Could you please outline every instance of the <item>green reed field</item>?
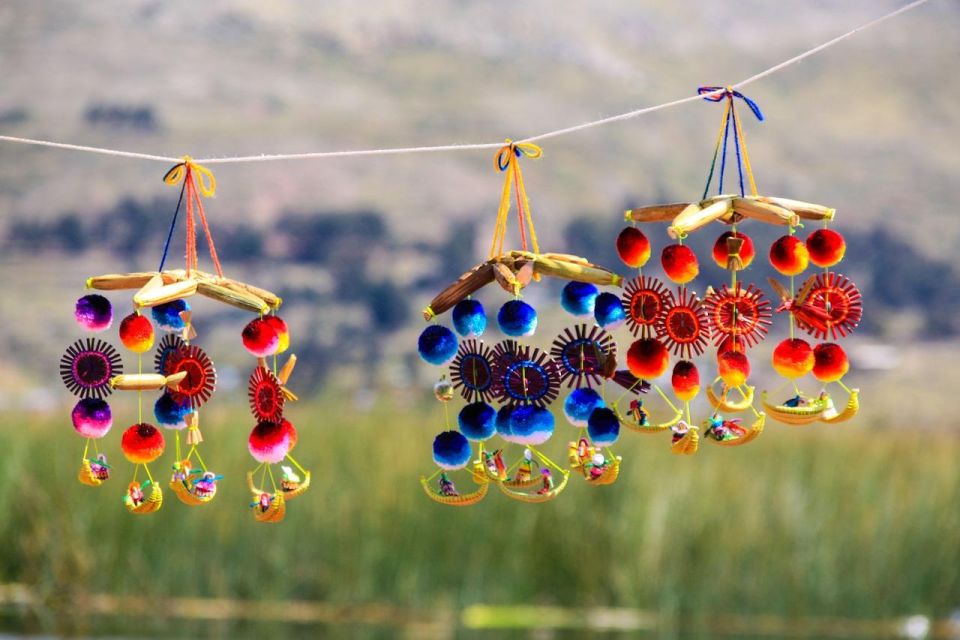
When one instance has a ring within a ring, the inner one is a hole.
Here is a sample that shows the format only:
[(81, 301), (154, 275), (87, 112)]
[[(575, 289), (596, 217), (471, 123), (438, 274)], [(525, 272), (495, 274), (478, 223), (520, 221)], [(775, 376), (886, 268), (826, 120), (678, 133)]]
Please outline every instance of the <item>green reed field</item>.
[[(670, 455), (665, 437), (624, 433), (617, 452), (624, 457), (623, 474), (613, 487), (590, 487), (574, 478), (561, 498), (545, 505), (523, 505), (495, 492), (473, 508), (455, 509), (435, 504), (420, 493), (419, 474), (432, 471), (429, 446), (439, 411), (435, 404), (398, 409), (385, 400), (368, 413), (353, 412), (334, 400), (293, 406), (288, 413), (300, 430), (297, 459), (315, 472), (311, 491), (289, 505), (287, 520), (278, 526), (255, 523), (246, 508), (249, 498), (242, 473), (254, 465), (245, 448), (250, 418), (238, 408), (206, 411), (204, 458), (226, 477), (214, 502), (198, 509), (183, 505), (167, 490), (161, 512), (147, 516), (127, 515), (120, 502), (130, 470), (118, 453), (120, 420), (106, 443), (116, 475), (100, 489), (80, 485), (75, 479), (82, 446), (67, 419), (3, 415), (0, 443), (0, 583), (28, 585), (43, 605), (6, 611), (3, 626), (21, 631), (168, 632), (174, 622), (157, 615), (91, 619), (84, 616), (76, 599), (90, 594), (139, 595), (148, 606), (152, 598), (207, 597), (269, 601), (317, 601), (342, 605), (377, 604), (458, 621), (459, 610), (474, 604), (638, 607), (671, 618), (679, 631), (695, 631), (720, 614), (881, 618), (918, 613), (943, 618), (960, 605), (960, 475), (956, 471), (960, 442), (952, 433), (871, 428), (865, 419), (852, 424), (791, 429), (772, 422), (757, 442), (736, 450), (704, 444), (692, 459)], [(260, 635), (259, 623), (224, 623), (203, 632)], [(558, 421), (558, 435), (543, 449), (559, 461), (572, 428)], [(153, 471), (167, 479), (172, 447)], [(370, 627), (370, 637), (381, 637), (382, 628)], [(463, 490), (471, 486), (465, 476), (457, 479)]]

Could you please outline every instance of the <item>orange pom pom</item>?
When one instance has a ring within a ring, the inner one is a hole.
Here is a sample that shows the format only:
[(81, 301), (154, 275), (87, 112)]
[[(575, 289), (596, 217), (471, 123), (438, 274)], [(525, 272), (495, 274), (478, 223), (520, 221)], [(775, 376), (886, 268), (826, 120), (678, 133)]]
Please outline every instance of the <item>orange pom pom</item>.
[(699, 274), (699, 265), (695, 254), (688, 246), (677, 244), (664, 247), (661, 256), (661, 262), (665, 273), (669, 279), (678, 284), (684, 284), (693, 280)]
[(777, 345), (773, 352), (772, 359), (773, 367), (779, 375), (789, 379), (796, 379), (802, 377), (811, 371), (814, 366), (814, 353), (809, 343), (802, 339), (785, 339)]
[(718, 370), (719, 375), (727, 387), (735, 387), (744, 384), (749, 376), (750, 372), (750, 364), (746, 355), (737, 351), (728, 351), (718, 356)]
[(674, 393), (680, 401), (688, 401), (693, 399), (700, 391), (700, 377), (699, 372), (696, 366), (692, 361), (682, 360), (676, 363), (672, 372), (671, 382)]
[(634, 227), (625, 227), (618, 236), (616, 242), (616, 247), (619, 257), (628, 267), (637, 268), (641, 267), (647, 263), (651, 255), (651, 246), (648, 238), (638, 229)]
[(772, 266), (783, 275), (792, 276), (800, 274), (807, 268), (809, 261), (809, 256), (806, 245), (794, 236), (786, 234), (774, 242), (771, 246), (769, 253), (769, 259)]
[(813, 349), (814, 361), (812, 372), (816, 379), (822, 382), (834, 382), (840, 380), (849, 370), (850, 366), (848, 358), (844, 350), (838, 345), (834, 343), (820, 343)]
[(627, 353), (627, 365), (630, 372), (635, 376), (642, 379), (650, 379), (657, 378), (665, 372), (669, 364), (669, 354), (665, 346), (655, 338), (642, 338), (634, 341)]

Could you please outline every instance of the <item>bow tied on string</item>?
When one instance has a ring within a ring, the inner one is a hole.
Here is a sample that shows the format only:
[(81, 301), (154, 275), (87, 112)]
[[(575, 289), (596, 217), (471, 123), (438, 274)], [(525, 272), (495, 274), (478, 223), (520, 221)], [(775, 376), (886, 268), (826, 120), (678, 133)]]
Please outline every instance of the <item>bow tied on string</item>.
[(528, 252), (527, 229), (529, 229), (530, 243), (535, 254), (540, 252), (519, 161), (524, 156), (534, 159), (542, 157), (542, 150), (538, 145), (527, 142), (517, 142), (507, 139), (506, 144), (497, 151), (494, 157), (494, 165), (497, 170), (505, 173), (504, 185), (499, 205), (495, 228), (490, 250), (490, 259), (494, 258), (502, 254), (510, 205), (511, 190), (515, 193), (517, 206), (518, 222), (522, 249)]
[(163, 179), (164, 183), (170, 185), (182, 184), (181, 197), (174, 215), (163, 252), (159, 270), (163, 270), (180, 207), (180, 201), (186, 200), (186, 268), (187, 274), (198, 268), (198, 258), (196, 244), (196, 226), (194, 213), (199, 217), (208, 245), (211, 258), (218, 276), (223, 277), (222, 269), (203, 206), (202, 197), (214, 197), (216, 189), (216, 181), (213, 173), (207, 168), (194, 162), (190, 156), (184, 156), (182, 161), (167, 171)]
[(698, 95), (711, 102), (726, 102), (722, 122), (702, 199), (706, 199), (710, 188), (718, 156), (721, 161), (718, 185), (718, 193), (722, 194), (725, 170), (727, 150), (731, 121), (734, 129), (734, 144), (736, 152), (740, 191), (741, 196), (745, 195), (744, 180), (744, 173), (746, 173), (753, 196), (758, 194), (740, 119), (736, 110), (736, 100), (742, 100), (760, 122), (764, 121), (764, 116), (757, 103), (742, 93), (729, 86), (703, 86), (698, 88)]

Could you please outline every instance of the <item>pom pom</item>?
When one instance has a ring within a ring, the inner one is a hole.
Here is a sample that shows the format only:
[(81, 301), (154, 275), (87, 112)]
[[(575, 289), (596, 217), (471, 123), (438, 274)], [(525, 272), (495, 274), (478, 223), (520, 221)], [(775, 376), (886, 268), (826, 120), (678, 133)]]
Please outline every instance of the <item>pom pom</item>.
[(747, 356), (741, 352), (735, 351), (728, 351), (718, 356), (718, 372), (725, 385), (729, 387), (735, 387), (744, 384), (749, 376), (750, 372), (750, 365)]
[(534, 308), (521, 300), (511, 300), (504, 304), (498, 312), (498, 323), (502, 332), (511, 337), (522, 337), (534, 335), (537, 325), (537, 314)]
[(138, 423), (124, 431), (121, 441), (121, 448), (128, 461), (135, 464), (144, 464), (154, 461), (163, 454), (165, 444), (163, 434), (154, 426), (147, 423)]
[(72, 422), (77, 433), (86, 438), (101, 438), (109, 432), (112, 426), (112, 412), (107, 402), (98, 398), (84, 398), (77, 403), (71, 413)]
[(514, 442), (526, 445), (539, 445), (548, 441), (553, 434), (555, 425), (554, 415), (547, 409), (534, 406), (519, 406), (512, 412), (510, 420), (510, 428)]
[(478, 442), (488, 440), (496, 433), (496, 411), (489, 405), (481, 401), (465, 405), (459, 413), (458, 418), (459, 429), (468, 440)]
[(809, 256), (806, 245), (793, 235), (784, 235), (772, 244), (769, 253), (769, 259), (772, 266), (783, 275), (792, 276), (800, 274), (807, 268), (809, 261)]
[(651, 246), (647, 237), (638, 229), (634, 227), (625, 227), (618, 236), (616, 242), (617, 253), (627, 267), (638, 268), (646, 264), (651, 255)]
[(602, 408), (605, 404), (599, 393), (592, 389), (588, 388), (579, 388), (572, 391), (567, 397), (564, 403), (564, 414), (567, 420), (574, 426), (583, 428), (587, 426), (590, 415), (596, 408)]
[(180, 314), (184, 312), (190, 311), (190, 305), (185, 299), (178, 299), (152, 307), (153, 320), (160, 329), (173, 332), (181, 331), (185, 328), (186, 324)]
[(796, 379), (804, 376), (813, 369), (815, 360), (813, 349), (804, 339), (785, 339), (777, 345), (772, 354), (772, 365), (778, 374), (789, 379)]
[(97, 332), (104, 331), (111, 326), (113, 318), (112, 306), (109, 300), (100, 294), (89, 294), (78, 299), (75, 308), (75, 318), (77, 323), (86, 330)]
[(627, 353), (627, 365), (629, 370), (636, 378), (649, 379), (657, 378), (665, 372), (669, 364), (669, 354), (662, 342), (655, 338), (642, 338), (633, 342)]
[(610, 408), (598, 408), (592, 412), (588, 421), (587, 432), (589, 437), (594, 444), (598, 446), (608, 446), (614, 444), (618, 440), (620, 431), (620, 423), (615, 413)]
[(678, 284), (685, 284), (696, 278), (699, 272), (699, 266), (695, 253), (686, 245), (674, 244), (664, 248), (661, 255), (661, 261), (664, 272), (669, 279)]
[(457, 303), (452, 310), (452, 321), (457, 332), (463, 337), (479, 337), (485, 332), (487, 325), (487, 319), (483, 305), (478, 300), (466, 299)]
[(608, 330), (613, 330), (621, 326), (626, 321), (626, 315), (621, 300), (616, 294), (606, 292), (598, 295), (595, 300), (594, 317), (597, 324), (601, 327)]
[(274, 328), (263, 319), (257, 318), (248, 323), (244, 328), (242, 332), (242, 341), (244, 346), (249, 353), (255, 357), (266, 357), (272, 355), (277, 352), (280, 343), (279, 336)]
[(679, 400), (686, 402), (692, 400), (700, 392), (700, 377), (698, 369), (692, 361), (682, 360), (676, 363), (672, 372), (671, 383), (674, 393)]
[(512, 442), (511, 419), (514, 407), (507, 405), (500, 408), (497, 412), (495, 423), (496, 432), (507, 442)]
[(456, 431), (446, 431), (437, 435), (433, 443), (433, 458), (437, 465), (445, 470), (456, 470), (465, 467), (469, 461), (472, 453), (470, 443), (464, 435)]
[(453, 331), (443, 325), (428, 325), (420, 335), (418, 341), (418, 350), (422, 359), (433, 365), (441, 365), (451, 360), (457, 354), (458, 341)]
[(136, 353), (145, 353), (153, 348), (154, 340), (154, 331), (153, 326), (148, 318), (138, 313), (131, 313), (122, 320), (120, 325), (119, 332), (120, 339), (126, 348)]
[(280, 354), (288, 350), (290, 343), (290, 337), (287, 323), (282, 319), (275, 315), (268, 315), (263, 317), (263, 321), (271, 328), (275, 331), (278, 337), (278, 345), (276, 353)]
[(820, 343), (814, 349), (814, 364), (812, 370), (814, 377), (821, 382), (834, 382), (840, 380), (849, 370), (850, 366), (848, 358), (845, 352), (837, 343)]
[(253, 429), (248, 439), (248, 449), (254, 459), (261, 463), (274, 464), (280, 463), (296, 444), (297, 438), (296, 430), (289, 421), (281, 419), (279, 422), (261, 421)]
[(810, 234), (806, 241), (806, 246), (809, 256), (809, 260), (819, 267), (825, 268), (833, 266), (841, 261), (844, 257), (846, 248), (843, 236), (837, 232), (829, 229), (820, 229)]
[(181, 395), (175, 396), (168, 393), (163, 393), (156, 401), (154, 407), (154, 415), (159, 425), (164, 428), (177, 430), (181, 430), (187, 427), (186, 420), (186, 416), (194, 411), (189, 398)]
[(731, 255), (728, 240), (732, 238), (742, 240), (742, 244), (738, 252), (739, 265), (736, 270), (745, 269), (751, 264), (755, 257), (755, 250), (754, 245), (751, 239), (743, 233), (731, 231), (726, 231), (718, 237), (713, 247), (712, 256), (717, 265), (724, 269), (728, 269), (732, 266), (730, 261)]
[(561, 305), (563, 309), (575, 316), (581, 317), (593, 315), (595, 302), (598, 295), (598, 289), (594, 284), (572, 281), (564, 286), (561, 295)]

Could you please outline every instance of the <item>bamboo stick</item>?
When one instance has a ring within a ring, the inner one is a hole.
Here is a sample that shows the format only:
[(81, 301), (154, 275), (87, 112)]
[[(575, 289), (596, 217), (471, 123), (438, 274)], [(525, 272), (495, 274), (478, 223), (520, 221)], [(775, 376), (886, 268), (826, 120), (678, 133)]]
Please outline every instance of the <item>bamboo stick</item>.
[(191, 296), (197, 292), (198, 281), (191, 279), (187, 279), (179, 282), (175, 282), (158, 287), (150, 288), (145, 290), (141, 289), (133, 298), (134, 304), (138, 307), (151, 307), (178, 299)]
[(675, 203), (673, 204), (665, 204), (653, 205), (625, 211), (624, 216), (625, 221), (631, 221), (644, 223), (657, 222), (670, 222), (682, 211), (688, 206), (688, 203)]
[(763, 196), (759, 196), (755, 198), (760, 201), (780, 206), (793, 211), (802, 219), (811, 220), (833, 220), (835, 215), (835, 209), (820, 205), (786, 198)]
[(501, 262), (497, 262), (493, 264), (493, 274), (498, 284), (508, 293), (512, 295), (518, 295), (522, 287), (511, 269)]
[(186, 370), (169, 376), (165, 376), (161, 374), (150, 373), (128, 374), (121, 374), (111, 379), (110, 383), (113, 388), (117, 390), (130, 391), (157, 390), (167, 387), (173, 390), (177, 390), (179, 383), (183, 381), (187, 374)]
[(465, 274), (438, 294), (423, 312), (424, 319), (428, 321), (450, 309), (458, 302), (480, 289), (494, 280), (493, 262), (489, 261), (479, 265)]
[(242, 282), (227, 278), (211, 278), (212, 283), (226, 288), (231, 290), (250, 294), (264, 301), (271, 308), (276, 309), (280, 307), (282, 303), (282, 298), (270, 291)]
[(799, 222), (799, 216), (791, 211), (780, 206), (747, 198), (735, 198), (733, 201), (733, 207), (736, 212), (746, 217), (770, 224), (786, 226), (796, 226)]
[(676, 216), (667, 230), (668, 235), (675, 240), (726, 215), (731, 209), (731, 199), (725, 198), (716, 201), (704, 207), (699, 203), (692, 203)]
[(622, 277), (603, 268), (570, 263), (539, 256), (534, 260), (534, 267), (537, 272), (566, 279), (597, 284), (603, 286), (622, 286)]
[[(89, 278), (86, 282), (86, 287), (91, 289), (106, 290), (138, 289), (144, 286), (154, 277), (158, 275), (163, 275), (156, 272), (139, 272), (141, 273), (118, 274), (106, 274)], [(174, 282), (175, 280), (171, 278), (169, 280), (165, 278), (164, 282)]]
[(246, 291), (230, 288), (204, 280), (200, 280), (197, 286), (197, 292), (209, 298), (237, 308), (262, 314), (268, 312), (270, 308), (266, 301)]

